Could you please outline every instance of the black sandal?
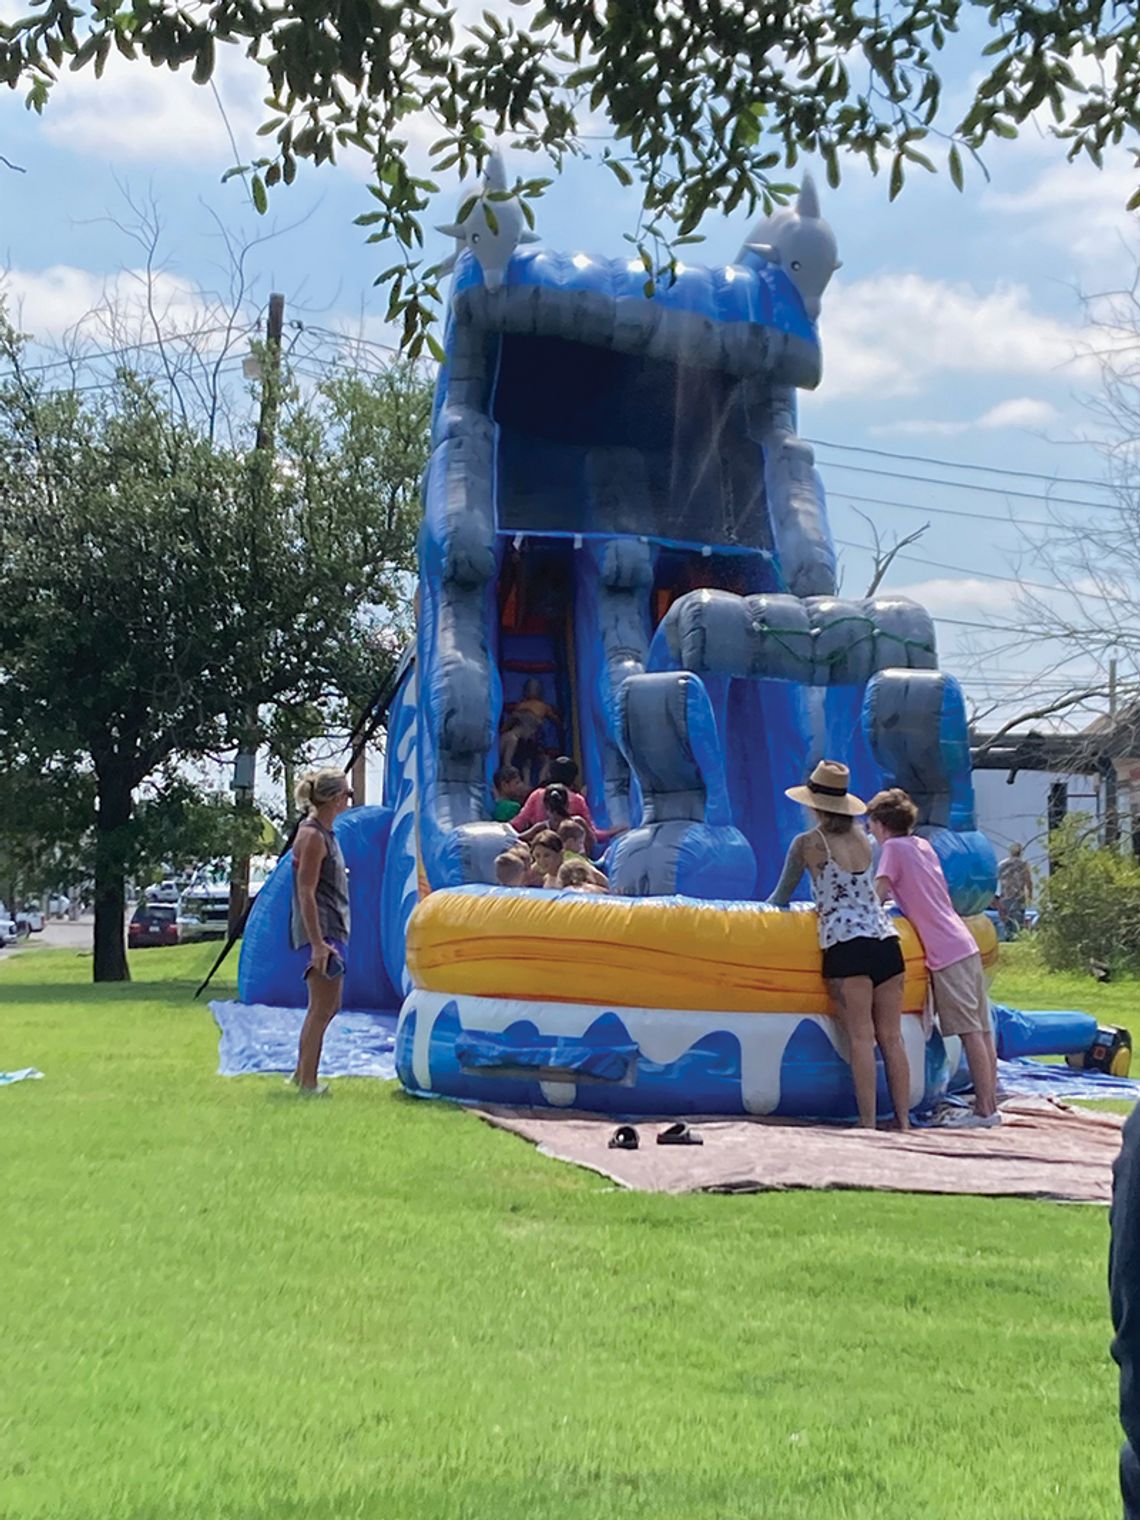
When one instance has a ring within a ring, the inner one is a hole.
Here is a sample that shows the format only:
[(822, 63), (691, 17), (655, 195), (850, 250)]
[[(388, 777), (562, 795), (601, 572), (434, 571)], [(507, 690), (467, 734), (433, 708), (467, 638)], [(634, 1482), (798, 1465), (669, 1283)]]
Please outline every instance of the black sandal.
[(703, 1138), (692, 1132), (686, 1124), (678, 1121), (670, 1125), (658, 1134), (656, 1142), (659, 1145), (703, 1145)]
[(622, 1125), (615, 1130), (608, 1143), (608, 1148), (624, 1150), (639, 1150), (639, 1138), (637, 1130), (629, 1125)]

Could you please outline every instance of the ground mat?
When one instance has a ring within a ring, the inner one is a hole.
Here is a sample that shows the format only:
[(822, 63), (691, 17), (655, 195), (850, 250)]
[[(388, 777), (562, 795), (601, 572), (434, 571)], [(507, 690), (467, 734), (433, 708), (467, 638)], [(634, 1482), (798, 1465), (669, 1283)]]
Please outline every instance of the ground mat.
[[(210, 1007), (221, 1032), (219, 1051), (219, 1074), (225, 1076), (294, 1072), (299, 1035), (305, 1016), (305, 1010), (235, 1002), (211, 1002)], [(363, 1076), (391, 1080), (395, 1078), (394, 1047), (397, 1014), (344, 1011), (336, 1016), (325, 1035), (320, 1070), (321, 1077)]]
[(474, 1108), (481, 1119), (533, 1143), (547, 1156), (594, 1170), (628, 1189), (651, 1192), (752, 1192), (795, 1189), (856, 1189), (919, 1193), (984, 1195), (1093, 1203), (1110, 1202), (1112, 1165), (1120, 1146), (1121, 1115), (1074, 1111), (1050, 1099), (1026, 1099), (1003, 1105), (1003, 1125), (990, 1130), (917, 1129), (907, 1134), (752, 1119), (692, 1121), (691, 1128), (704, 1142), (699, 1146), (658, 1146), (656, 1137), (669, 1121), (638, 1123), (638, 1150), (609, 1149), (608, 1142), (615, 1129), (614, 1119), (575, 1113), (553, 1117), (542, 1111)]

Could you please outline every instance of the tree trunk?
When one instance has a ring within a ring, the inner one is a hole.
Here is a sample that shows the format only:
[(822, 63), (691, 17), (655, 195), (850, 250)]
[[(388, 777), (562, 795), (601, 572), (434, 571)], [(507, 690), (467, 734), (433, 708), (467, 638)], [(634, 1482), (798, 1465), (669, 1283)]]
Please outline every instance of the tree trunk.
[(130, 980), (125, 944), (125, 854), (126, 832), (131, 820), (133, 801), (129, 775), (116, 769), (98, 771), (97, 782), (98, 806), (95, 859), (95, 904), (93, 981), (114, 982)]

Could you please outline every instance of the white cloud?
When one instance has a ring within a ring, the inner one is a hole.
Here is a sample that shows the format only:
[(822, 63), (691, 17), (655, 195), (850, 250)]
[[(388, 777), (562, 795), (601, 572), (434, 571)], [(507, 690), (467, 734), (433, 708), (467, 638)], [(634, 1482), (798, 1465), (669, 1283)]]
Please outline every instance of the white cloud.
[(1001, 282), (985, 293), (967, 285), (906, 273), (899, 275), (877, 275), (848, 284), (838, 282), (827, 294), (823, 323), (825, 380), (816, 404), (870, 393), (879, 399), (918, 394), (936, 377), (951, 374), (1006, 374), (1038, 377), (1071, 366), (1075, 371), (1087, 366), (1087, 359), (1077, 359), (1080, 331), (1033, 309), (1026, 286)]
[(924, 581), (898, 587), (890, 586), (890, 593), (913, 600), (933, 615), (964, 616), (979, 612), (1008, 613), (1013, 609), (1016, 597), (1016, 587), (1007, 583), (967, 577), (935, 577)]
[(76, 74), (62, 73), (42, 117), (42, 130), (49, 140), (73, 153), (109, 159), (118, 164), (192, 164), (201, 169), (215, 163), (220, 174), (234, 163), (231, 129), (241, 158), (253, 155), (256, 129), (266, 114), (260, 102), (266, 88), (264, 73), (244, 59), (235, 48), (221, 48), (213, 81), (221, 103), (209, 86), (195, 85), (187, 68), (175, 73), (112, 55), (100, 80), (88, 69)]
[[(0, 293), (15, 324), (42, 342), (56, 342), (65, 338), (102, 347), (124, 346), (153, 337), (148, 310), (148, 284), (144, 271), (126, 270), (103, 274), (67, 265), (57, 265), (36, 271), (13, 268), (0, 276)], [(150, 278), (149, 299), (164, 337), (199, 330), (219, 320), (213, 302), (186, 280), (161, 270)]]
[(1034, 429), (1048, 426), (1059, 419), (1060, 414), (1051, 403), (1030, 397), (1016, 397), (1000, 402), (975, 418), (959, 420), (915, 418), (873, 426), (868, 430), (875, 436), (957, 436), (974, 431), (988, 431), (1010, 429)]
[(996, 404), (978, 419), (976, 425), (985, 430), (1012, 428), (1029, 428), (1045, 426), (1056, 420), (1060, 414), (1051, 403), (1029, 397), (1016, 397)]
[(1136, 167), (1131, 155), (1110, 149), (1100, 170), (1084, 155), (1071, 163), (1065, 159), (1066, 145), (1051, 138), (1044, 140), (1052, 152), (1042, 165), (1041, 143), (1029, 138), (1010, 147), (1021, 152), (1026, 169), (1033, 171), (1016, 190), (989, 190), (981, 197), (981, 209), (1022, 225), (1028, 235), (1047, 240), (1063, 251), (1066, 262), (1059, 272), (1065, 278), (1073, 270), (1090, 272), (1119, 267), (1122, 247), (1134, 244), (1140, 231), (1140, 216), (1124, 209), (1136, 187)]

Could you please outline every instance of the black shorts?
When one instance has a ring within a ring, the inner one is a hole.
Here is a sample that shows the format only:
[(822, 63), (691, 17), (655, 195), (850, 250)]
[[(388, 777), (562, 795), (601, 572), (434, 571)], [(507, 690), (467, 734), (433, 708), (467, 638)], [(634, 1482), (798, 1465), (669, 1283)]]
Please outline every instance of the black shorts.
[(898, 936), (893, 935), (887, 938), (859, 937), (837, 943), (823, 951), (823, 976), (828, 979), (840, 979), (859, 976), (869, 977), (875, 987), (905, 972), (905, 965)]

